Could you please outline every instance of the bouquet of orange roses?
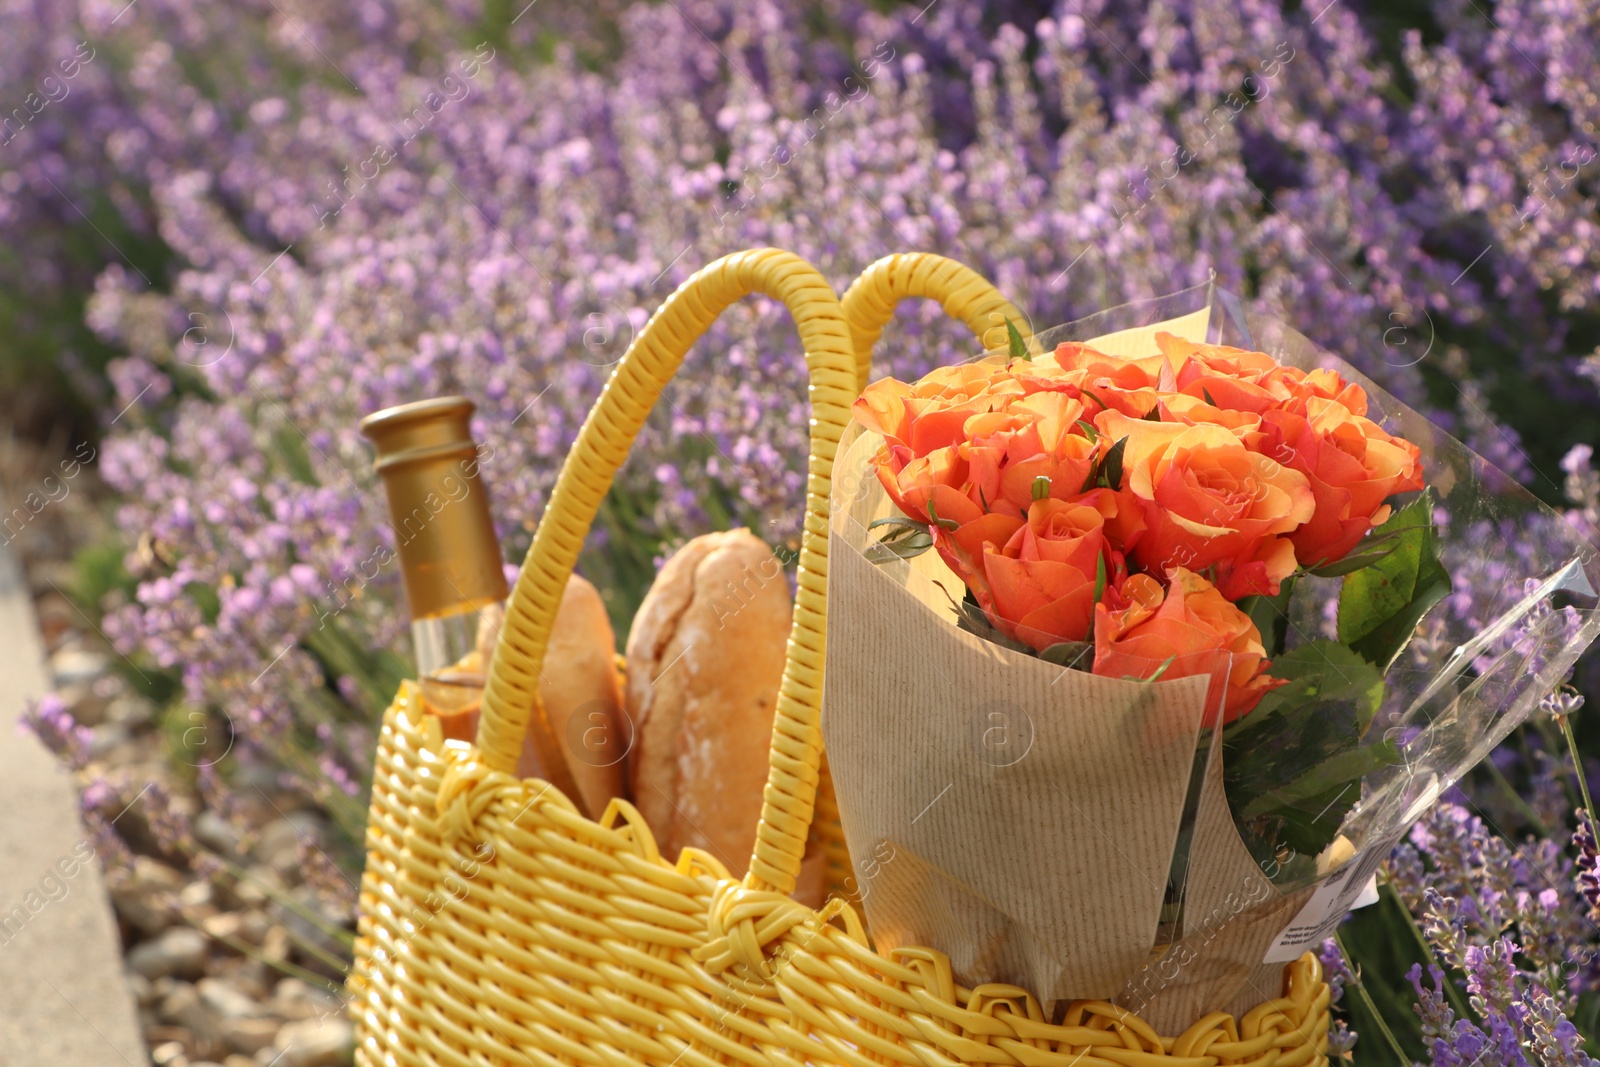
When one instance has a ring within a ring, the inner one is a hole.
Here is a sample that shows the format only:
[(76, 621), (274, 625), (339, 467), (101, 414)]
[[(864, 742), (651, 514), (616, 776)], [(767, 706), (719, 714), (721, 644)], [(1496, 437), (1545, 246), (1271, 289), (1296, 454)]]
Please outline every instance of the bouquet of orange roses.
[(1118, 996), (1156, 1021), (1275, 997), (1273, 971), (1345, 914), (1400, 831), (1548, 692), (1592, 637), (1592, 548), (1557, 522), (1545, 558), (1520, 562), (1529, 584), (1474, 632), (1438, 608), (1452, 593), (1448, 550), (1486, 551), (1471, 532), (1489, 518), (1539, 509), (1525, 494), (1491, 491), (1494, 471), (1459, 444), (1279, 323), (1247, 317), (1225, 293), (1209, 288), (1103, 314), (1030, 343), (1012, 328), (1010, 351), (904, 382), (885, 378), (863, 392), (838, 465), (824, 726), (847, 837), (858, 861), (856, 891), (880, 943), (947, 945), (961, 981), (1025, 983), (1047, 999)]
[(1233, 656), (1221, 705), (1224, 722), (1238, 718), (1283, 680), (1269, 677), (1259, 628), (1238, 602), (1279, 596), (1297, 570), (1341, 564), (1370, 529), (1389, 519), (1393, 494), (1422, 488), (1419, 449), (1366, 419), (1366, 394), (1333, 371), (1302, 372), (1261, 353), (1190, 342), (1155, 331), (1158, 356), (1118, 359), (1081, 344), (1061, 344), (1049, 366), (1033, 364), (1023, 346), (1016, 361), (938, 369), (911, 386), (888, 378), (868, 388), (856, 405), (857, 418), (886, 442), (872, 464), (904, 521), (897, 532), (921, 532), (962, 580), (985, 621), (1005, 636), (1043, 653), (1091, 641), (1093, 672), (1121, 678), (1128, 655), (1149, 659), (1216, 651)]

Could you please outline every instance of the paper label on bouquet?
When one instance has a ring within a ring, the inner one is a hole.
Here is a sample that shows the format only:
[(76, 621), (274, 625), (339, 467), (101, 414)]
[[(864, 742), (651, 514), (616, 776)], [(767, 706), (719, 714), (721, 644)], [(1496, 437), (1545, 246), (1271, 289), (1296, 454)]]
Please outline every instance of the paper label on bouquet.
[(1378, 898), (1376, 874), (1378, 868), (1404, 834), (1398, 833), (1384, 839), (1353, 857), (1318, 886), (1311, 898), (1269, 948), (1263, 963), (1285, 963), (1297, 959), (1307, 950), (1313, 950), (1330, 935), (1350, 911), (1375, 903)]

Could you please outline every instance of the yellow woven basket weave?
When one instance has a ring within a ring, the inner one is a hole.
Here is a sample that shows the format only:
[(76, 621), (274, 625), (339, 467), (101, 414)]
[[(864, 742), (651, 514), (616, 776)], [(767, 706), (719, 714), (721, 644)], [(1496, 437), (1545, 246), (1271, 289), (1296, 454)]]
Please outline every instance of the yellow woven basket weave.
[[(593, 408), (561, 473), (513, 594), (487, 686), (476, 745), (447, 747), (408, 683), (385, 714), (374, 775), (356, 961), (350, 981), (359, 1065), (716, 1065), (1024, 1064), (1033, 1067), (1295, 1067), (1326, 1064), (1329, 990), (1310, 954), (1286, 968), (1285, 993), (1238, 1018), (1215, 1012), (1170, 1038), (1108, 1002), (1077, 1002), (1054, 1024), (1031, 993), (1012, 986), (960, 987), (944, 955), (930, 948), (875, 954), (855, 911), (838, 896), (817, 912), (789, 898), (808, 839), (826, 848), (841, 878), (847, 865), (822, 757), (819, 710), (824, 645), (828, 507), (833, 453), (878, 335), (903, 297), (932, 296), (992, 345), (1004, 337), (1003, 319), (1026, 320), (985, 281), (962, 265), (933, 255), (892, 256), (868, 269), (840, 302), (818, 271), (790, 253), (768, 249), (724, 257), (686, 281), (641, 331)], [(660, 391), (695, 340), (731, 302), (757, 291), (784, 301), (801, 332), (811, 379), (811, 453), (797, 601), (774, 729), (764, 807), (749, 875), (737, 883), (714, 858), (691, 848), (669, 863), (632, 805), (614, 800), (595, 822), (581, 813), (535, 690), (554, 612), (597, 507)], [(512, 777), (525, 730), (530, 730), (554, 771), (550, 782)]]

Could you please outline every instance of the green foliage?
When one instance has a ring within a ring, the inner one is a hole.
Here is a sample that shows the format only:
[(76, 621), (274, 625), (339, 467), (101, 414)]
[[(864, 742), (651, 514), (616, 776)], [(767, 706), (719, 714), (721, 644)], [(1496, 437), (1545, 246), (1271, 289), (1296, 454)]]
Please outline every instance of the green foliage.
[(1285, 645), (1289, 623), (1288, 608), (1295, 582), (1291, 576), (1281, 583), (1279, 593), (1274, 596), (1254, 596), (1242, 598), (1237, 604), (1251, 619), (1261, 635), (1266, 653), (1271, 658), (1281, 653)]
[[(1352, 912), (1338, 932), (1373, 1004), (1411, 1059), (1426, 1064), (1428, 1058), (1412, 1005), (1417, 998), (1406, 977), (1413, 964), (1427, 965), (1433, 961), (1431, 953), (1424, 952), (1413, 930), (1411, 918), (1392, 891), (1385, 890), (1378, 904)], [(1359, 1062), (1384, 1063), (1393, 1057), (1367, 1004), (1347, 987), (1339, 1007), (1354, 1031), (1361, 1035), (1358, 1047), (1364, 1054)]]
[(1009, 354), (1011, 358), (1031, 362), (1032, 358), (1026, 342), (1013, 322), (1007, 317), (1005, 324), (1008, 340)]
[(890, 517), (871, 522), (869, 529), (888, 527), (886, 531), (879, 539), (868, 546), (864, 554), (868, 562), (879, 565), (898, 559), (910, 559), (931, 548), (933, 543), (929, 526), (909, 519)]
[(1393, 534), (1380, 538), (1371, 538), (1364, 542), (1364, 550), (1358, 553), (1354, 553), (1341, 559), (1311, 568), (1308, 573), (1318, 577), (1341, 577), (1371, 565), (1391, 554), (1398, 546), (1397, 539)]
[[(105, 375), (108, 362), (121, 353), (98, 338), (85, 322), (85, 311), (96, 277), (110, 262), (126, 265), (154, 280), (163, 278), (173, 257), (170, 249), (157, 236), (135, 230), (106, 190), (77, 195), (76, 204), (85, 214), (73, 216), (73, 222), (41, 237), (48, 245), (19, 247), (0, 242), (0, 418), (22, 434), (42, 441), (64, 427), (70, 439), (98, 439), (94, 410), (110, 391)], [(50, 258), (67, 284), (46, 290), (31, 282), (39, 273), (35, 266), (41, 255)], [(62, 354), (71, 352), (82, 373), (70, 374)], [(133, 196), (147, 208), (148, 195), (136, 187)]]
[[(990, 622), (970, 590), (965, 590), (965, 596), (959, 603), (950, 598), (957, 612), (957, 625), (959, 629), (972, 633), (989, 642), (1026, 655), (1039, 655), (1032, 647), (1004, 634)], [(1074, 660), (1073, 650), (1068, 643), (1061, 643), (1046, 649), (1055, 656), (1051, 661), (1066, 665)]]
[(1361, 778), (1400, 759), (1391, 741), (1362, 742), (1383, 698), (1383, 674), (1359, 654), (1336, 642), (1317, 641), (1283, 654), (1272, 663), (1271, 674), (1288, 682), (1268, 693), (1254, 711), (1225, 729), (1224, 763), (1227, 797), (1252, 853), (1268, 858), (1289, 847), (1297, 856), (1314, 857), (1333, 840), (1346, 813), (1359, 798)]
[(1434, 504), (1431, 489), (1400, 510), (1372, 534), (1375, 541), (1393, 545), (1369, 565), (1345, 575), (1341, 589), (1337, 623), (1339, 640), (1385, 671), (1409, 641), (1422, 617), (1450, 592), (1451, 581), (1437, 557), (1437, 538), (1432, 519)]
[(234, 743), (233, 725), (224, 714), (198, 707), (184, 700), (175, 700), (160, 707), (157, 717), (157, 723), (165, 742), (171, 769), (188, 784), (193, 786), (199, 767), (219, 764), (229, 753)]
[(272, 432), (272, 443), (271, 454), (278, 458), (289, 475), (297, 482), (308, 485), (319, 484), (303, 433), (286, 421)]
[(1314, 701), (1352, 707), (1361, 733), (1369, 726), (1381, 702), (1383, 691), (1383, 676), (1358, 654), (1338, 643), (1323, 640), (1309, 643), (1279, 656), (1273, 663), (1271, 675), (1289, 682), (1265, 695), (1254, 714), (1240, 721), (1240, 735), (1248, 734), (1262, 728), (1276, 718), (1289, 718)]
[(201, 612), (203, 621), (208, 625), (214, 624), (220, 613), (220, 599), (215, 589), (209, 585), (198, 581), (193, 581), (184, 586), (184, 593), (194, 602)]
[(1109, 488), (1115, 491), (1121, 489), (1124, 457), (1128, 438), (1124, 437), (1115, 442), (1097, 464), (1092, 467), (1080, 491), (1088, 492), (1097, 487)]
[(1332, 842), (1345, 816), (1360, 798), (1362, 778), (1401, 761), (1391, 740), (1365, 740), (1384, 695), (1384, 675), (1410, 641), (1421, 618), (1451, 590), (1451, 579), (1439, 560), (1431, 491), (1426, 491), (1410, 504), (1398, 510), (1350, 555), (1311, 573), (1343, 577), (1337, 616), (1338, 641), (1319, 640), (1283, 653), (1293, 582), (1285, 581), (1277, 597), (1247, 597), (1240, 605), (1253, 619), (1273, 660), (1269, 674), (1287, 682), (1267, 694), (1251, 714), (1229, 726), (1225, 733), (1225, 770), (1228, 800), (1246, 843), (1259, 859), (1291, 851), (1299, 857), (1315, 857)]
[(1093, 644), (1088, 642), (1060, 642), (1051, 645), (1037, 653), (1038, 658), (1059, 666), (1087, 669), (1091, 662), (1094, 648)]
[(413, 675), (411, 662), (392, 648), (373, 649), (350, 632), (338, 615), (328, 615), (304, 638), (304, 645), (316, 656), (331, 679), (347, 676), (355, 681), (362, 695), (361, 702), (367, 710), (375, 714), (387, 706), (402, 681)]
[[(604, 602), (621, 651), (634, 615), (655, 576), (657, 558), (666, 554), (669, 548), (659, 538), (645, 534), (646, 520), (657, 501), (636, 494), (611, 491), (602, 501), (596, 527), (604, 533), (604, 547), (596, 544), (599, 539), (592, 536), (581, 557), (577, 570), (595, 585)], [(502, 546), (507, 558), (520, 561), (525, 554), (533, 532), (531, 528), (510, 535)]]
[(100, 606), (111, 592), (118, 591), (131, 599), (137, 586), (124, 566), (125, 549), (120, 541), (108, 540), (88, 545), (78, 551), (72, 560), (72, 583), (69, 593), (75, 604), (97, 614)]

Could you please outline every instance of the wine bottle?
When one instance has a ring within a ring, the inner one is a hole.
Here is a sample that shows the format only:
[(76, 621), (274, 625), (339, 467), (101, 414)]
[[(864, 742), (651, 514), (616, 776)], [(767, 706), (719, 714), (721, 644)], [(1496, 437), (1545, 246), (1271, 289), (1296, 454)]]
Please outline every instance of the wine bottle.
[(375, 467), (383, 481), (408, 604), (418, 680), (427, 711), (438, 716), (446, 739), (471, 741), (475, 733), (479, 707), (508, 592), (500, 551), (469, 419), (476, 406), (466, 398), (453, 395), (390, 407), (362, 419), (359, 430), (375, 445)]

